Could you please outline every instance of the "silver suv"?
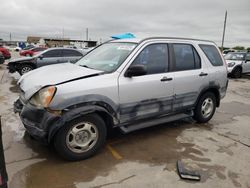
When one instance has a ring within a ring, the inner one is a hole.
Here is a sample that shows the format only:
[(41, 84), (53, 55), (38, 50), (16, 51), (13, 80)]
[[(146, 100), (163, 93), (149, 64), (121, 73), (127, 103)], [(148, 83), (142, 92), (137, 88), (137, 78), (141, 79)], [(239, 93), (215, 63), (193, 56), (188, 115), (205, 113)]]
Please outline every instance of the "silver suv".
[(21, 91), (20, 98), (14, 103), (15, 111), (20, 113), (21, 119), (29, 134), (36, 138), (49, 143), (53, 142), (58, 153), (68, 160), (76, 160), (85, 159), (95, 154), (105, 143), (107, 131), (115, 127), (126, 133), (143, 128), (192, 116), (198, 122), (203, 123), (209, 121), (220, 104), (220, 100), (225, 96), (228, 82), (225, 63), (217, 47), (213, 42), (201, 40), (174, 38), (148, 38), (143, 40), (131, 39), (111, 41), (101, 45), (86, 55), (75, 64), (68, 63), (48, 66), (33, 71), (22, 76), (18, 83)]

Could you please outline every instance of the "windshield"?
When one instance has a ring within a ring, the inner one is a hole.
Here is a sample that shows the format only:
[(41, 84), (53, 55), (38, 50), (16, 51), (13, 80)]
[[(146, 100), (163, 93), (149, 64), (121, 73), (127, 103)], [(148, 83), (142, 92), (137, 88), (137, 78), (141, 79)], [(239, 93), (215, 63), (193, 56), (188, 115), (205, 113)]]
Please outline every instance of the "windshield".
[(127, 57), (134, 48), (135, 48), (136, 44), (134, 43), (114, 43), (110, 42), (112, 43), (107, 43), (100, 46), (92, 51), (86, 55), (76, 63), (77, 65), (93, 69), (95, 69), (107, 72), (112, 72), (118, 68)]
[(244, 60), (245, 56), (245, 53), (228, 53), (225, 57), (226, 60)]

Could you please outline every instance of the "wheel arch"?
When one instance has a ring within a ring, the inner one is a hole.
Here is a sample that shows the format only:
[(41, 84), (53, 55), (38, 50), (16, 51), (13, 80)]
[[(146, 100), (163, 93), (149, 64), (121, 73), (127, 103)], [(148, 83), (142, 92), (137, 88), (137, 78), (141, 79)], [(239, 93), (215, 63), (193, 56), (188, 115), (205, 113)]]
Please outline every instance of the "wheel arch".
[(95, 105), (89, 105), (87, 106), (79, 107), (65, 112), (51, 127), (48, 131), (48, 142), (51, 143), (51, 142), (58, 131), (68, 123), (74, 119), (79, 118), (85, 115), (94, 113), (100, 116), (104, 121), (107, 128), (107, 131), (110, 131), (117, 123), (118, 122), (116, 114), (112, 113), (105, 108), (101, 106)]
[(196, 101), (195, 106), (196, 106), (198, 102), (203, 95), (208, 92), (210, 92), (214, 94), (216, 99), (216, 107), (219, 107), (220, 105), (220, 96), (219, 87), (213, 86), (214, 87), (209, 87), (204, 89), (200, 92), (199, 96)]
[(241, 65), (237, 65), (233, 68), (232, 73), (235, 69), (240, 68), (242, 72), (242, 65), (240, 64)]
[(32, 66), (35, 70), (36, 66), (35, 63), (27, 62), (20, 62), (22, 63), (17, 63), (16, 65), (19, 71), (21, 67), (25, 65), (27, 65)]

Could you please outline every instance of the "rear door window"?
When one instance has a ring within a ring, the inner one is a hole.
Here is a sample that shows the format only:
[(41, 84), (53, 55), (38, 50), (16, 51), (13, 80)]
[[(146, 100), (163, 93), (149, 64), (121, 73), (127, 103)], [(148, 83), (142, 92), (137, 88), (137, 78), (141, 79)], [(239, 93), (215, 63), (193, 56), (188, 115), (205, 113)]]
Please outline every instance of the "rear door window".
[(63, 50), (63, 56), (68, 57), (81, 56), (83, 56), (81, 53), (75, 50), (68, 49), (70, 50)]
[(221, 66), (223, 65), (223, 61), (219, 52), (216, 47), (212, 45), (207, 45), (201, 44), (199, 45), (202, 50), (205, 54), (213, 66)]
[(199, 56), (197, 52), (192, 45), (188, 44), (173, 44), (174, 60), (175, 60), (174, 71), (180, 71), (197, 69), (201, 68), (201, 61)]
[(48, 51), (43, 54), (43, 57), (48, 58), (58, 57), (62, 57), (62, 50), (58, 49), (56, 49)]

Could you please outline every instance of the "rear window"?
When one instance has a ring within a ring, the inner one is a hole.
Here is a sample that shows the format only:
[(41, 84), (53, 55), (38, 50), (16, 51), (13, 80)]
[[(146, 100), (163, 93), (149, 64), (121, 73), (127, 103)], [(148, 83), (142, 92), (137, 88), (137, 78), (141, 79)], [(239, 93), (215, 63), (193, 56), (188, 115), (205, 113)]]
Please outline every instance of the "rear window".
[(221, 66), (223, 65), (223, 61), (220, 54), (215, 46), (211, 45), (207, 45), (201, 44), (199, 45), (202, 50), (205, 54), (213, 66)]

